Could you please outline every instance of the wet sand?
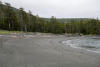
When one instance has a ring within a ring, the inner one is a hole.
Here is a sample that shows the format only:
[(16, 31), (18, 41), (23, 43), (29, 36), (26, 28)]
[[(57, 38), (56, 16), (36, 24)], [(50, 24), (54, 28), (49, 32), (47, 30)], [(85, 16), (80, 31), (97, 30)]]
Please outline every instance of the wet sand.
[(41, 36), (36, 36), (23, 38), (11, 37), (7, 38), (9, 37), (4, 37), (3, 40), (3, 45), (4, 46), (0, 47), (0, 67), (100, 67), (100, 54), (98, 53), (96, 53), (88, 51), (81, 49), (72, 48), (68, 46), (68, 47), (62, 44), (63, 39), (64, 40), (66, 40), (70, 37), (58, 36), (43, 36), (39, 35)]

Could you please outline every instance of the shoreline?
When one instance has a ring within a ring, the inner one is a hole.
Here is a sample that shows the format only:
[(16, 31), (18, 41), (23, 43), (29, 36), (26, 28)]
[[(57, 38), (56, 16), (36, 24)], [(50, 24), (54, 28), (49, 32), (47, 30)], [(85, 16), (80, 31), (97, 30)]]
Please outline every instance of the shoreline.
[[(31, 67), (81, 67), (79, 66), (84, 67), (100, 67), (100, 55), (99, 53), (95, 53), (86, 51), (87, 50), (73, 48), (69, 47), (65, 47), (62, 43), (62, 41), (66, 40), (70, 37), (61, 36), (43, 35), (37, 35), (39, 36), (28, 37), (26, 36), (23, 38), (10, 37), (9, 40), (8, 40), (4, 42), (4, 46), (1, 50), (0, 48), (0, 67), (26, 67), (24, 66)], [(4, 37), (5, 39), (7, 38), (5, 37)]]
[[(86, 38), (94, 39), (95, 38), (95, 39), (98, 39), (98, 38), (100, 39), (99, 37), (91, 36), (91, 37), (89, 36), (89, 37), (81, 36), (81, 37), (70, 37), (69, 39), (62, 41), (62, 44), (65, 45), (66, 47), (76, 48), (76, 49), (82, 49), (90, 52), (100, 53), (100, 51), (95, 49), (95, 50), (89, 49), (88, 47), (90, 47), (91, 48), (92, 46), (89, 46), (87, 45), (86, 47), (83, 45), (84, 47), (82, 47), (82, 45), (81, 46), (78, 45), (77, 44), (75, 45), (75, 43), (72, 42), (74, 40), (79, 38), (84, 38), (85, 37)], [(96, 46), (92, 47), (95, 48)], [(88, 47), (87, 46), (88, 46)]]

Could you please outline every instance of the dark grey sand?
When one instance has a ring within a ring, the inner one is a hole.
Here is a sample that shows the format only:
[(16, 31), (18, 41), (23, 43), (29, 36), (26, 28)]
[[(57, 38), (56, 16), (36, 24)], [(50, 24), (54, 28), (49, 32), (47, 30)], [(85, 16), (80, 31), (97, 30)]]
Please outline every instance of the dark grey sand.
[(98, 53), (96, 53), (88, 51), (82, 49), (78, 49), (69, 47), (67, 47), (60, 42), (67, 39), (70, 37), (58, 36), (44, 36), (40, 35), (42, 36), (36, 36), (23, 38), (17, 37), (3, 37), (3, 45), (4, 46), (0, 47), (0, 67), (100, 67), (100, 54)]

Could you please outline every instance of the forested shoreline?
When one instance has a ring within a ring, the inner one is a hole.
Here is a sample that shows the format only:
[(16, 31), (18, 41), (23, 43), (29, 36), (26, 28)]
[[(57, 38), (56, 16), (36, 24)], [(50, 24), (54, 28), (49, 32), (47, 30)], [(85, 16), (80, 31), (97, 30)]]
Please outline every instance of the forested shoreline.
[(61, 22), (57, 20), (53, 15), (50, 19), (51, 20), (46, 20), (38, 16), (32, 15), (32, 12), (31, 11), (27, 12), (25, 12), (23, 8), (21, 8), (17, 9), (13, 7), (8, 3), (3, 4), (0, 0), (0, 29), (2, 30), (17, 31), (33, 32), (37, 32), (50, 33), (60, 34), (67, 33), (76, 34), (74, 33), (85, 34), (100, 34), (100, 20), (96, 19), (85, 19), (87, 20), (82, 19), (78, 21), (72, 20), (69, 22)]

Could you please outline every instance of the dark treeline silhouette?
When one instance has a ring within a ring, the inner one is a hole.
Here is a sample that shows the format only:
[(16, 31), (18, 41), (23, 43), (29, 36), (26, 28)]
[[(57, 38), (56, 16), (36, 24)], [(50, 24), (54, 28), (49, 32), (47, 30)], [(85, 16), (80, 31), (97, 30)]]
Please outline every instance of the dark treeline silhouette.
[(69, 33), (73, 34), (77, 33), (82, 34), (100, 34), (100, 21), (97, 19), (82, 19), (78, 21), (76, 21), (72, 19), (71, 18), (69, 22), (65, 22), (65, 20), (64, 18), (64, 22), (58, 21), (60, 19), (56, 19), (56, 18), (52, 16), (49, 20), (44, 20), (46, 19), (41, 18), (37, 15), (38, 16), (32, 15), (31, 11), (27, 12), (25, 12), (23, 8), (21, 8), (17, 9), (13, 7), (8, 3), (3, 4), (0, 0), (0, 29), (2, 30), (17, 31), (33, 32), (37, 32), (50, 33), (60, 34), (65, 33)]

